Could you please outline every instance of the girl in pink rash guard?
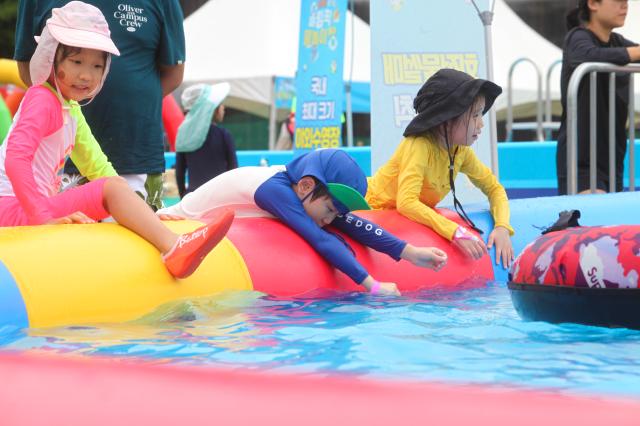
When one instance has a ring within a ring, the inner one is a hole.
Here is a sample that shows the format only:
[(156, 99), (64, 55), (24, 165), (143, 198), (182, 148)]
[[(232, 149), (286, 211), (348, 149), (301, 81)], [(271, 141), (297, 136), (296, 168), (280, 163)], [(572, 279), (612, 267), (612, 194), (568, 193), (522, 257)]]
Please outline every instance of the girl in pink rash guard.
[[(233, 213), (225, 212), (207, 225), (187, 234), (179, 235), (168, 229), (145, 203), (128, 186), (125, 180), (119, 177), (100, 148), (82, 115), (78, 101), (94, 98), (101, 89), (110, 65), (110, 54), (119, 55), (119, 51), (111, 40), (107, 22), (98, 8), (79, 1), (73, 1), (60, 8), (53, 8), (52, 15), (38, 39), (38, 46), (30, 63), (33, 86), (29, 88), (14, 119), (12, 126), (0, 150), (0, 226), (89, 223), (111, 216), (121, 224), (150, 242), (163, 254), (162, 258), (169, 272), (177, 278), (183, 278), (194, 272), (204, 257), (225, 235), (233, 219)], [(68, 155), (90, 183), (60, 193), (60, 172)]]

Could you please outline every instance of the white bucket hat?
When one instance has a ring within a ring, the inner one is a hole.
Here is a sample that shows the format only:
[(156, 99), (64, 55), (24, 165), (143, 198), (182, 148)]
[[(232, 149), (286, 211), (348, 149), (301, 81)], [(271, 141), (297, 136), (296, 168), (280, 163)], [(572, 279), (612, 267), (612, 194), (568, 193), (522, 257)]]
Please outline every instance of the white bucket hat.
[(205, 141), (211, 125), (213, 115), (216, 109), (224, 100), (228, 95), (230, 91), (230, 84), (225, 82), (213, 85), (197, 84), (189, 87), (182, 92), (181, 100), (183, 107), (188, 113), (178, 130), (175, 147), (176, 152), (192, 152), (200, 148)]
[[(80, 1), (72, 1), (60, 8), (52, 8), (52, 17), (48, 19), (40, 37), (35, 37), (38, 45), (30, 61), (30, 74), (33, 85), (43, 84), (49, 78), (54, 63), (56, 51), (60, 43), (69, 46), (99, 50), (119, 56), (121, 54), (111, 39), (108, 25), (101, 11), (96, 7)], [(107, 55), (105, 69), (100, 83), (91, 95), (93, 97), (99, 92), (106, 78), (110, 65), (111, 57)]]
[(213, 85), (197, 84), (190, 86), (184, 90), (181, 96), (181, 100), (182, 106), (185, 111), (190, 111), (196, 102), (204, 92), (208, 92), (205, 100), (206, 102), (214, 105), (214, 109), (220, 105), (228, 95), (230, 91), (230, 85), (227, 81)]

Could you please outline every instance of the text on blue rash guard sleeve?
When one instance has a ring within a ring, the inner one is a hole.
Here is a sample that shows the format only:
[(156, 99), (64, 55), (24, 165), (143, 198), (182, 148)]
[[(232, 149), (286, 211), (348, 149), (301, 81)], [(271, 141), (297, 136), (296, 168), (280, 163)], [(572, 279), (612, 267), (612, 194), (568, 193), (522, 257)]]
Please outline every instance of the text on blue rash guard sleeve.
[(400, 256), (407, 244), (405, 241), (401, 240), (374, 223), (368, 220), (350, 213), (342, 216), (338, 216), (331, 225), (348, 235), (355, 240), (362, 244), (382, 253), (384, 253), (396, 260), (400, 260)]
[(279, 172), (263, 183), (255, 192), (255, 201), (258, 206), (281, 220), (304, 239), (330, 264), (348, 276), (356, 283), (361, 283), (369, 274), (356, 259), (348, 247), (334, 235), (321, 228), (308, 216), (300, 200), (291, 187), (292, 183), (285, 172)]

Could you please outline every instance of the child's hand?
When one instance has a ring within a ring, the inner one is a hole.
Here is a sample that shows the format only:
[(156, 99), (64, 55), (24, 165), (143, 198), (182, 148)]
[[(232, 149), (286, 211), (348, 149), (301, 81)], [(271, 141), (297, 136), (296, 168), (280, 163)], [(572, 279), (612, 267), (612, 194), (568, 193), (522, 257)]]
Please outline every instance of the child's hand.
[(514, 260), (514, 252), (508, 229), (498, 226), (490, 233), (488, 240), (488, 248), (491, 249), (495, 245), (496, 257), (495, 261), (498, 265), (501, 259), (504, 268), (509, 268)]
[(408, 243), (401, 254), (401, 258), (406, 260), (419, 267), (426, 267), (438, 271), (447, 263), (447, 254), (443, 251), (434, 247), (416, 247)]
[(45, 224), (55, 225), (58, 224), (87, 224), (94, 223), (96, 221), (86, 216), (83, 212), (79, 211), (63, 217), (48, 220)]
[(483, 255), (487, 253), (487, 248), (482, 240), (473, 234), (466, 230), (466, 228), (459, 226), (454, 235), (453, 242), (451, 243), (468, 256), (475, 260), (480, 259)]
[(400, 292), (398, 289), (396, 284), (391, 282), (381, 282), (376, 292), (370, 291), (370, 293), (374, 295), (387, 296), (400, 296)]
[(390, 296), (400, 296), (400, 293), (398, 289), (396, 284), (391, 282), (379, 282), (369, 275), (360, 283), (365, 287), (369, 293), (373, 295)]

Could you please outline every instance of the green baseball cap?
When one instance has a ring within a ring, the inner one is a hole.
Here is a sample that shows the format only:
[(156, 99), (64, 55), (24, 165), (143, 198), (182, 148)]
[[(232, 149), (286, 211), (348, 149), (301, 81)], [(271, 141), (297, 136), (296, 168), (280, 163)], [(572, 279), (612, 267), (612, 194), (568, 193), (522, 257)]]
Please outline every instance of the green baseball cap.
[[(358, 191), (351, 187), (340, 183), (328, 183), (327, 186), (329, 191), (333, 197), (347, 209), (347, 211), (364, 210), (371, 210), (371, 208), (363, 196)], [(336, 206), (341, 211), (342, 209), (338, 206)]]

